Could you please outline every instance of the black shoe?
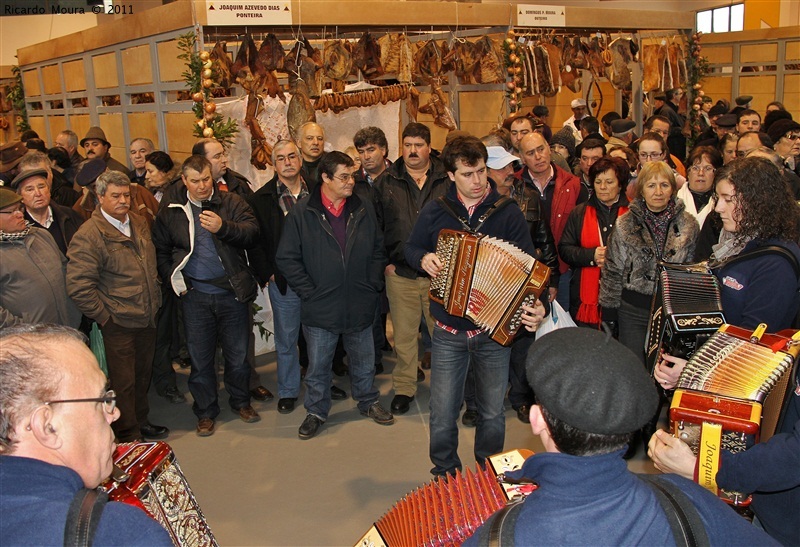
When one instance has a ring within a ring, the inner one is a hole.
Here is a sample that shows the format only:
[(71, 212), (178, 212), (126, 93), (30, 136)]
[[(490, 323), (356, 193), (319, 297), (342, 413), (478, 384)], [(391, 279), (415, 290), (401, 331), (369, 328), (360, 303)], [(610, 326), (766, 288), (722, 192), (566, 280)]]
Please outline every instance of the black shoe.
[(298, 398), (280, 398), (277, 405), (277, 409), (279, 413), (286, 414), (291, 413), (295, 408), (295, 404)]
[(361, 414), (372, 419), (380, 425), (392, 425), (395, 421), (394, 416), (380, 405), (380, 404), (377, 400), (369, 407), (367, 411), (362, 411)]
[(332, 385), (331, 388), (331, 400), (347, 400), (347, 393), (343, 390), (337, 387)]
[(315, 436), (323, 422), (318, 418), (312, 414), (308, 414), (301, 425), (298, 431), (298, 435), (300, 439), (305, 440), (309, 439)]
[(384, 367), (382, 362), (378, 362), (376, 363), (375, 364), (375, 375), (379, 375), (384, 373)]
[(462, 424), (467, 427), (476, 427), (477, 420), (478, 414), (477, 410), (467, 409), (462, 417)]
[(186, 397), (180, 392), (176, 386), (171, 386), (166, 389), (163, 395), (163, 397), (171, 403), (178, 404), (186, 402)]
[(391, 412), (398, 414), (404, 414), (408, 412), (410, 408), (410, 403), (414, 400), (414, 396), (396, 395), (393, 399), (391, 403)]
[(348, 374), (348, 366), (342, 361), (334, 361), (333, 366), (333, 371), (336, 376), (344, 376)]
[(530, 411), (530, 405), (522, 405), (516, 409), (517, 416), (520, 421), (524, 423), (530, 423), (530, 419), (529, 415)]
[(158, 440), (167, 438), (169, 434), (169, 430), (167, 427), (155, 425), (148, 422), (140, 426), (140, 431), (143, 437), (147, 439), (154, 440)]
[(191, 368), (191, 359), (187, 357), (179, 357), (172, 362), (178, 364), (180, 368), (185, 369)]
[(425, 375), (424, 371), (420, 368), (418, 368), (417, 373), (417, 382), (423, 382), (425, 379)]
[(260, 385), (250, 390), (250, 394), (252, 398), (261, 401), (270, 401), (275, 397), (268, 389), (261, 385)]
[(392, 353), (393, 349), (391, 345), (388, 340), (385, 340), (383, 347), (381, 348), (383, 352)]

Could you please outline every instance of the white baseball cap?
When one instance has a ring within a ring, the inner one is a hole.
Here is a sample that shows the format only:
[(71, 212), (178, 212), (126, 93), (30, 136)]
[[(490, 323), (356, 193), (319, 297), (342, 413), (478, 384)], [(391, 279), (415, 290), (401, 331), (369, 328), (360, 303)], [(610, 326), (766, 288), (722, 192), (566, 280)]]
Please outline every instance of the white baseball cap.
[(518, 160), (519, 158), (511, 154), (502, 147), (500, 146), (487, 146), (488, 156), (488, 160), (485, 165), (492, 169), (501, 169), (513, 162)]
[(571, 101), (571, 108), (576, 108), (588, 106), (585, 100), (581, 98), (578, 99), (575, 99)]

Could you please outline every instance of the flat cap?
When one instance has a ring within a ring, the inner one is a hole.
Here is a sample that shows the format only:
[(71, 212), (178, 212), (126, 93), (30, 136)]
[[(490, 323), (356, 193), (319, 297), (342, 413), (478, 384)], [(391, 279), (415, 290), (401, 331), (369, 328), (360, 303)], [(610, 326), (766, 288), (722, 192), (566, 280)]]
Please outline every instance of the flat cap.
[(782, 119), (773, 123), (768, 129), (767, 133), (772, 141), (776, 143), (788, 133), (794, 131), (800, 131), (800, 123), (787, 119)]
[(96, 157), (95, 159), (87, 160), (82, 166), (76, 177), (77, 184), (83, 187), (87, 186), (93, 183), (107, 168), (105, 161)]
[(5, 172), (10, 170), (17, 165), (28, 151), (28, 149), (25, 144), (20, 141), (11, 141), (0, 146), (0, 172)]
[(654, 96), (654, 100), (658, 100), (664, 102), (666, 101), (666, 95), (664, 94), (659, 94)]
[(626, 119), (619, 119), (611, 122), (612, 134), (615, 136), (621, 136), (626, 134), (632, 131), (636, 126), (636, 122)]
[(8, 188), (0, 185), (0, 210), (4, 209), (21, 201), (22, 201), (22, 197), (20, 195)]
[(45, 178), (49, 177), (48, 176), (48, 170), (39, 168), (41, 169), (33, 169), (24, 171), (18, 174), (13, 180), (10, 185), (11, 188), (16, 191), (23, 182), (28, 179), (37, 176)]
[(657, 409), (659, 398), (655, 385), (640, 359), (631, 351), (606, 333), (592, 329), (575, 327), (556, 330), (535, 341), (529, 351), (526, 367), (528, 381), (536, 394), (538, 402), (552, 415), (575, 428), (585, 432), (607, 435), (630, 433), (639, 429), (653, 417)]
[(735, 127), (737, 122), (737, 118), (736, 114), (725, 114), (717, 118), (716, 122), (717, 126), (725, 128), (731, 128)]
[(743, 95), (745, 96), (740, 96), (735, 98), (735, 103), (740, 106), (744, 106), (751, 102), (753, 99), (753, 97), (748, 95)]

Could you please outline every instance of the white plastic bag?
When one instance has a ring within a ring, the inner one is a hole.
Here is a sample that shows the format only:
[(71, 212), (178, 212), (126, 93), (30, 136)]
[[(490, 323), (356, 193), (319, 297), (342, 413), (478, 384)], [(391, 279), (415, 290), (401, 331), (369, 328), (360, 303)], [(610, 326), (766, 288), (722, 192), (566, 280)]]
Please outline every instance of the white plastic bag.
[(549, 316), (542, 321), (536, 332), (536, 338), (538, 339), (548, 333), (562, 328), (575, 327), (577, 326), (571, 317), (569, 313), (564, 310), (556, 300), (550, 303), (551, 309)]
[[(257, 310), (254, 315), (255, 355), (259, 355), (275, 351), (273, 315), (268, 293), (266, 289), (259, 289), (254, 305)], [(262, 334), (259, 326), (266, 331)]]

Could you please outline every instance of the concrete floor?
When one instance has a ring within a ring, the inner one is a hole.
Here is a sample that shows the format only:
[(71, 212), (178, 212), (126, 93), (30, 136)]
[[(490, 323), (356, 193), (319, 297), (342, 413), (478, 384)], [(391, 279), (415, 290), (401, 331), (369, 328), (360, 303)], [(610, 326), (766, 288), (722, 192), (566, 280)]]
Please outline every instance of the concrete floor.
[[(253, 402), (263, 420), (254, 424), (245, 424), (229, 409), (224, 389), (220, 397), (221, 411), (214, 436), (203, 438), (195, 436), (195, 421), (187, 388), (188, 371), (178, 369), (178, 384), (189, 400), (179, 406), (151, 394), (151, 421), (172, 429), (167, 442), (171, 445), (207, 520), (220, 545), (299, 546), (354, 545), (376, 520), (403, 496), (431, 479), (428, 455), (429, 379), (421, 383), (411, 411), (397, 419), (393, 426), (380, 426), (360, 415), (353, 400), (335, 401), (329, 419), (315, 438), (305, 441), (298, 440), (297, 431), (305, 416), (301, 397), (294, 412), (287, 415), (276, 412), (277, 399), (267, 403)], [(522, 448), (541, 451), (540, 443), (507, 403), (505, 449)], [(275, 353), (257, 358), (263, 384), (277, 394)], [(383, 405), (388, 408), (391, 401), (391, 372), (395, 358), (384, 354), (386, 373), (375, 377)], [(461, 427), (459, 452), (465, 467), (474, 467), (473, 455), (474, 429)], [(641, 449), (628, 466), (635, 472), (656, 472)], [(335, 384), (350, 393), (348, 378), (335, 377)]]

